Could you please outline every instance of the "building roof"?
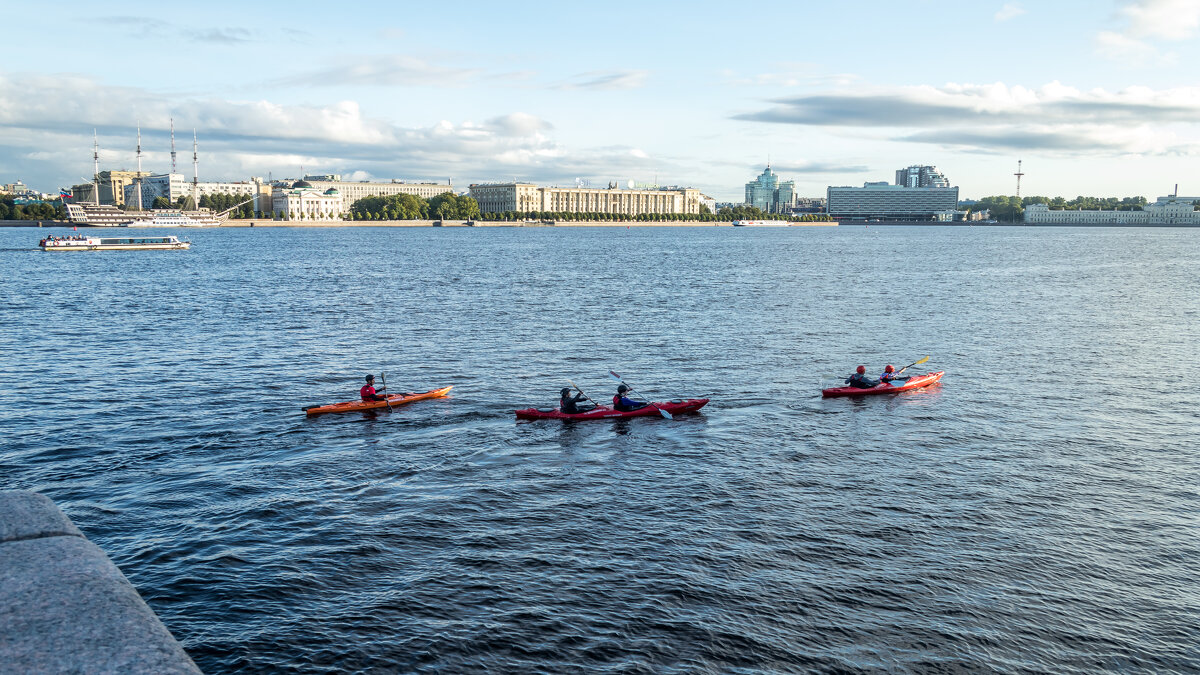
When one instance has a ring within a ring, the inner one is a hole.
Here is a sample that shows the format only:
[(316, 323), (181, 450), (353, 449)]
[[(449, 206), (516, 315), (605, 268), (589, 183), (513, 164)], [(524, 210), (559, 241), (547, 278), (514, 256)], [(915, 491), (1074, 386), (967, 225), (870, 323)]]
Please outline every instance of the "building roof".
[(310, 188), (313, 186), (305, 180), (299, 180), (295, 182), (290, 186), (294, 189), (305, 188)]

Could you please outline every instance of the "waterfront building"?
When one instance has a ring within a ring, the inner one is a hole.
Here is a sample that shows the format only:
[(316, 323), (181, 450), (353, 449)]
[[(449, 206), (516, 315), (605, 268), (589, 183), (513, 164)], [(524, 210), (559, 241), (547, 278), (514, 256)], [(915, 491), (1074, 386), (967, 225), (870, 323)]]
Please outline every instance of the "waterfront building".
[[(97, 173), (97, 181), (99, 189), (99, 203), (118, 206), (125, 204), (126, 187), (132, 185), (138, 177), (146, 178), (150, 176), (150, 172), (122, 171), (115, 171), (108, 170)], [(71, 186), (72, 201), (76, 203), (95, 202), (94, 190), (96, 186), (92, 183)]]
[(764, 171), (754, 181), (748, 182), (745, 186), (745, 201), (748, 205), (769, 213), (788, 213), (795, 202), (795, 192), (794, 181), (781, 181), (768, 165)]
[(702, 195), (698, 189), (680, 187), (644, 188), (620, 188), (613, 182), (606, 188), (572, 187), (540, 187), (530, 183), (498, 183), (494, 184), (471, 184), (469, 195), (479, 203), (481, 212), (490, 213), (541, 211), (579, 213), (603, 213), (627, 216), (631, 215), (665, 213), (676, 214), (699, 214)]
[(19, 180), (13, 183), (0, 185), (0, 194), (6, 194), (23, 195), (30, 191), (28, 188), (22, 181)]
[(833, 217), (860, 219), (939, 221), (952, 221), (957, 207), (958, 187), (935, 187), (913, 188), (881, 182), (869, 182), (860, 187), (827, 187), (827, 213)]
[(912, 188), (925, 188), (929, 187), (940, 188), (947, 188), (951, 187), (949, 182), (942, 173), (938, 172), (934, 166), (920, 165), (914, 165), (896, 171), (896, 185)]
[(272, 195), (272, 210), (286, 215), (289, 220), (312, 221), (341, 221), (346, 208), (343, 204), (343, 195), (335, 188), (327, 188), (323, 190), (306, 181), (296, 181), (287, 187), (275, 186)]
[(337, 175), (304, 177), (303, 181), (320, 190), (334, 189), (341, 195), (344, 202), (343, 211), (348, 211), (354, 202), (365, 197), (376, 196), (388, 196), (402, 194), (409, 194), (428, 199), (441, 194), (455, 192), (451, 183), (411, 182), (395, 179), (387, 182), (322, 180), (328, 178), (341, 178)]
[[(197, 199), (207, 195), (221, 194), (244, 195), (248, 198), (254, 197), (259, 193), (261, 182), (258, 178), (248, 181), (226, 182), (192, 182), (187, 180), (183, 174), (169, 173), (147, 176), (140, 181), (143, 205), (148, 209), (156, 198), (164, 197), (174, 205), (179, 203), (180, 198), (192, 196), (194, 185)], [(125, 186), (124, 203), (136, 204), (136, 192), (138, 188), (138, 182)]]
[(1200, 198), (1188, 197), (1164, 196), (1138, 210), (1051, 210), (1047, 204), (1031, 204), (1024, 209), (1024, 222), (1028, 224), (1063, 225), (1181, 225), (1200, 226), (1200, 212), (1194, 204)]

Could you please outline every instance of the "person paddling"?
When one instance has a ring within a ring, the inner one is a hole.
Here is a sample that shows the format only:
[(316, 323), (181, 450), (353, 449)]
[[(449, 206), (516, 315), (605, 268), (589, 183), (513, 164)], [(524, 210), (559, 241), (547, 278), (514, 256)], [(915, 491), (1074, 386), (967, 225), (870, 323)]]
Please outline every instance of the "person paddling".
[(879, 379), (879, 381), (884, 383), (894, 381), (903, 381), (909, 379), (909, 376), (903, 376), (898, 372), (896, 372), (894, 366), (889, 364), (885, 368)]
[[(374, 375), (368, 374), (366, 377), (366, 384), (360, 390), (361, 401), (382, 401), (387, 400), (385, 395), (378, 394), (374, 386)], [(381, 391), (386, 391), (386, 385), (378, 390)]]
[(881, 382), (865, 376), (866, 370), (864, 365), (859, 365), (854, 373), (845, 380), (845, 383), (853, 387), (867, 389), (877, 386)]
[(563, 388), (560, 393), (560, 411), (565, 414), (579, 414), (587, 411), (579, 408), (577, 404), (588, 399), (581, 392), (575, 396), (571, 396), (571, 388)]
[(645, 407), (650, 404), (643, 402), (630, 399), (624, 395), (629, 391), (629, 387), (624, 384), (620, 384), (617, 389), (617, 393), (613, 398), (613, 405), (616, 410), (622, 412), (626, 412), (639, 409)]

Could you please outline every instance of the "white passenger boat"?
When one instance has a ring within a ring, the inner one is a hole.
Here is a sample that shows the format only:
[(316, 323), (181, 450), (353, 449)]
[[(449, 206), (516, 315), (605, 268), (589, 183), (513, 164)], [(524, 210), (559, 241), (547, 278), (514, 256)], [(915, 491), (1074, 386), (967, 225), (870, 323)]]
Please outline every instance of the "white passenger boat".
[(791, 225), (790, 221), (776, 220), (735, 220), (732, 224), (736, 227), (787, 227)]
[(161, 237), (126, 237), (114, 238), (77, 235), (78, 236), (59, 237), (51, 236), (40, 241), (39, 246), (46, 251), (121, 250), (180, 250), (190, 248), (190, 242), (180, 240), (175, 236)]

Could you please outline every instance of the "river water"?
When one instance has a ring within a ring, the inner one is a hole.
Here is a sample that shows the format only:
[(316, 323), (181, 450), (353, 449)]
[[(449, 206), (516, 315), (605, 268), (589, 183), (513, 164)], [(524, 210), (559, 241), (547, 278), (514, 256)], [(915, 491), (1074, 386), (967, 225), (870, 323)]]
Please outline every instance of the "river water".
[[(45, 492), (116, 562), (204, 671), (223, 672), (791, 672), (824, 671), (1200, 672), (1200, 460), (1196, 440), (1200, 391), (1190, 374), (1200, 353), (1200, 229), (912, 227), (823, 228), (235, 229), (190, 231), (188, 252), (46, 253), (32, 248), (50, 230), (0, 229), (0, 487)], [(516, 422), (513, 409), (552, 403), (570, 378), (595, 399), (612, 397), (611, 368), (650, 398), (711, 397), (696, 415), (582, 423)], [(923, 370), (947, 370), (941, 386), (893, 397), (823, 400), (818, 393), (863, 362), (873, 373), (929, 356)], [(381, 413), (304, 417), (301, 406), (354, 399), (366, 373), (385, 371), (394, 391), (454, 385), (453, 396)]]

